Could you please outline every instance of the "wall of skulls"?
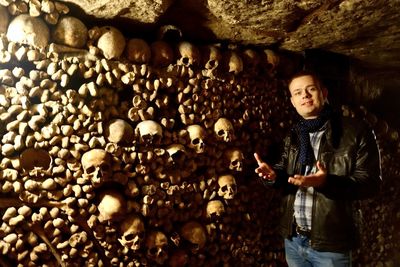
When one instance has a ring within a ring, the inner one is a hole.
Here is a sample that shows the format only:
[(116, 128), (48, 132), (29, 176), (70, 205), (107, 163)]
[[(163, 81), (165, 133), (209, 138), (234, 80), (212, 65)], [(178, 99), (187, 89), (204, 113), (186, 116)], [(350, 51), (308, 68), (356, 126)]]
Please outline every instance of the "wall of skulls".
[(82, 21), (69, 15), (69, 8), (61, 2), (44, 1), (0, 1), (0, 84), (1, 159), (0, 180), (1, 191), (0, 264), (7, 266), (203, 266), (275, 265), (284, 262), (280, 238), (273, 231), (275, 211), (270, 203), (274, 195), (261, 188), (253, 177), (252, 156), (256, 148), (264, 147), (281, 138), (280, 132), (290, 124), (285, 92), (274, 71), (279, 58), (274, 52), (213, 45), (196, 46), (182, 39), (172, 43), (166, 42), (163, 33), (153, 42), (126, 37), (116, 28), (111, 26), (87, 28)]
[[(1, 140), (0, 183), (1, 188), (0, 205), (0, 264), (6, 266), (285, 266), (281, 238), (276, 235), (277, 205), (279, 196), (273, 191), (260, 187), (254, 176), (253, 151), (269, 154), (266, 148), (280, 140), (291, 123), (292, 113), (283, 83), (274, 73), (280, 58), (272, 51), (217, 45), (196, 46), (182, 39), (172, 42), (165, 37), (168, 31), (180, 31), (173, 28), (161, 29), (158, 38), (153, 41), (125, 37), (117, 28), (111, 26), (87, 28), (84, 22), (70, 15), (68, 5), (53, 1), (24, 1), (2, 0), (0, 4), (0, 119)], [(380, 238), (381, 243), (374, 240), (378, 251), (390, 251)], [(393, 157), (386, 157), (387, 166), (393, 166)], [(371, 220), (370, 228), (375, 228), (378, 221)]]

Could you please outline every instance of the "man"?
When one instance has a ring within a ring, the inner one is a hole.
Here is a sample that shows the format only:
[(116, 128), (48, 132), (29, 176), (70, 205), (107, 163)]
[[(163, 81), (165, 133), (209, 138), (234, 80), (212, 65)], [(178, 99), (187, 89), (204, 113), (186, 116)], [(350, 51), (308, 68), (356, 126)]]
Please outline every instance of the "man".
[(282, 218), (278, 229), (285, 239), (285, 249), (287, 264), (292, 267), (313, 266), (326, 267), (331, 266), (338, 267), (351, 266), (351, 251), (357, 244), (357, 220), (352, 205), (352, 201), (371, 197), (379, 190), (381, 179), (379, 150), (373, 132), (365, 122), (350, 118), (346, 118), (334, 113), (327, 103), (327, 90), (312, 72), (302, 71), (294, 76), (289, 82), (290, 98), (292, 104), (300, 116), (300, 120), (286, 137), (280, 161), (272, 167), (261, 159), (257, 153), (253, 154), (259, 165), (255, 170), (265, 185), (272, 185), (283, 189), (282, 210)]

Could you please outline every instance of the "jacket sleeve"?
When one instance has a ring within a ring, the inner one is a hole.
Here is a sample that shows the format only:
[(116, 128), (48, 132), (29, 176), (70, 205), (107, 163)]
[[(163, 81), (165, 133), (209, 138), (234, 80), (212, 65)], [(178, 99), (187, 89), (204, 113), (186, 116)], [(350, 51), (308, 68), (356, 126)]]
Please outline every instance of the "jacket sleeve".
[(354, 167), (353, 165), (350, 175), (346, 176), (333, 175), (328, 173), (327, 179), (324, 185), (316, 189), (330, 198), (337, 199), (347, 199), (356, 200), (368, 198), (374, 196), (379, 191), (381, 184), (381, 178), (380, 155), (374, 132), (369, 127), (365, 127), (360, 131), (361, 133), (357, 139), (357, 148), (354, 155), (355, 159)]

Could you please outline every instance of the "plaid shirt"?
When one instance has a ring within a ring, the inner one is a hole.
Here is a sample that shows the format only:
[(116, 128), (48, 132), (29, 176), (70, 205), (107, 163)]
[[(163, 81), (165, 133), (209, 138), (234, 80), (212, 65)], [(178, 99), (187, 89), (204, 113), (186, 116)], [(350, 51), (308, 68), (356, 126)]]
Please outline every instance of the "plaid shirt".
[[(302, 228), (306, 229), (311, 230), (312, 214), (313, 203), (314, 195), (314, 187), (299, 187), (296, 194), (294, 205), (294, 216), (297, 224)], [(310, 133), (310, 142), (314, 152), (315, 158), (317, 158), (318, 153), (321, 139), (326, 128), (326, 123), (320, 131)], [(303, 174), (304, 175), (308, 175), (316, 172), (316, 166), (311, 166), (307, 165)]]

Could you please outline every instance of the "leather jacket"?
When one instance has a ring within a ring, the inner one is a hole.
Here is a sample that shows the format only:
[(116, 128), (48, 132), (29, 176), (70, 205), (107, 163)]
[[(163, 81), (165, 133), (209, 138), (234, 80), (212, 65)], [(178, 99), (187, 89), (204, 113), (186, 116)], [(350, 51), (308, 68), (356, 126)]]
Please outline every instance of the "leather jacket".
[[(320, 187), (314, 189), (315, 194), (312, 215), (312, 226), (310, 240), (310, 244), (315, 250), (322, 251), (338, 252), (349, 251), (358, 245), (358, 234), (357, 219), (351, 202), (370, 197), (377, 193), (380, 187), (381, 181), (380, 156), (374, 133), (366, 123), (355, 119), (335, 115), (327, 123), (327, 127), (321, 140), (319, 152), (317, 159), (321, 161), (327, 169), (327, 178), (325, 183)], [(284, 141), (284, 146), (280, 161), (274, 166), (277, 176), (274, 186), (282, 188), (283, 194), (281, 209), (282, 216), (279, 227), (279, 231), (284, 238), (291, 238), (293, 234), (293, 219), (295, 195), (298, 187), (287, 182), (289, 176), (300, 173), (300, 166), (298, 162), (299, 142), (296, 132), (292, 130)]]

